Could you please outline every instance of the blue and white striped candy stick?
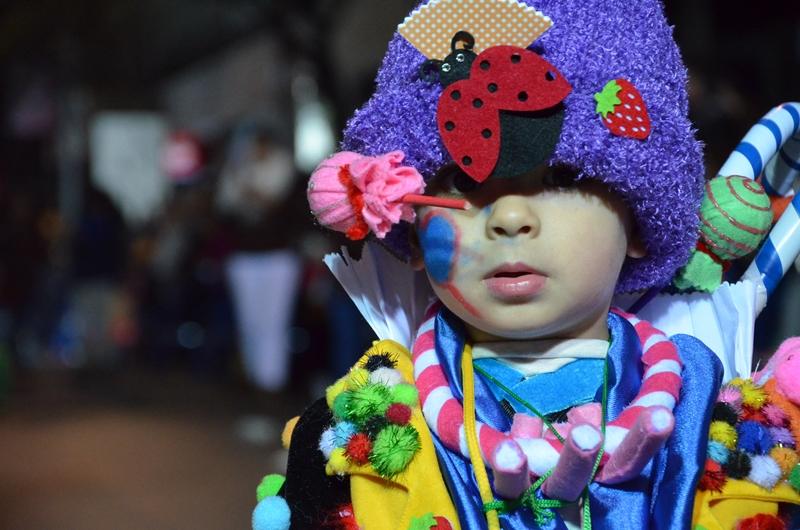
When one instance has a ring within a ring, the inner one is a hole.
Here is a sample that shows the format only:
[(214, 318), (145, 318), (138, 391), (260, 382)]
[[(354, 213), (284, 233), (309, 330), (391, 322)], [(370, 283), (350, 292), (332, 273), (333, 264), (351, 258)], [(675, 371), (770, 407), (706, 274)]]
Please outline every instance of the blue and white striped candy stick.
[(756, 179), (763, 173), (762, 183), (767, 193), (773, 196), (785, 196), (792, 193), (792, 185), (797, 178), (800, 171), (800, 133), (800, 103), (790, 102), (775, 107), (753, 126), (729, 157), (719, 172), (720, 176), (738, 175)]
[(796, 195), (769, 234), (755, 258), (745, 273), (745, 277), (760, 277), (766, 290), (768, 297), (774, 292), (778, 284), (800, 252), (800, 195)]

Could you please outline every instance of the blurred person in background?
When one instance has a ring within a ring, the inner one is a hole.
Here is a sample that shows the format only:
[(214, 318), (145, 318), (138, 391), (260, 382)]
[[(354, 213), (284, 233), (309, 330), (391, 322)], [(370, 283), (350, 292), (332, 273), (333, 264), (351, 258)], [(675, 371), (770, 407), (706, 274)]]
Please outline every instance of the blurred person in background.
[(296, 224), (291, 222), (291, 200), (296, 172), (290, 152), (278, 142), (274, 134), (261, 126), (244, 126), (234, 132), (227, 159), (221, 172), (217, 193), (217, 207), (229, 220), (234, 230), (236, 249), (227, 261), (226, 270), (236, 317), (240, 349), (246, 377), (259, 387), (268, 391), (280, 391), (288, 380), (291, 345), (289, 329), (301, 279), (302, 263), (298, 254), (290, 248), (294, 239), (291, 231)]

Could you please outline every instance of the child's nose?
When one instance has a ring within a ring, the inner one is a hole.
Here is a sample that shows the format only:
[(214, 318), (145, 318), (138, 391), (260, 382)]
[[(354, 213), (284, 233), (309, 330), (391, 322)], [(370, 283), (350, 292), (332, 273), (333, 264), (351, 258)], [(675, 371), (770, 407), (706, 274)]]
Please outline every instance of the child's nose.
[(514, 237), (518, 235), (526, 235), (533, 238), (539, 233), (540, 221), (528, 199), (520, 195), (506, 195), (496, 200), (493, 205), (487, 223), (487, 238), (492, 239), (503, 237)]

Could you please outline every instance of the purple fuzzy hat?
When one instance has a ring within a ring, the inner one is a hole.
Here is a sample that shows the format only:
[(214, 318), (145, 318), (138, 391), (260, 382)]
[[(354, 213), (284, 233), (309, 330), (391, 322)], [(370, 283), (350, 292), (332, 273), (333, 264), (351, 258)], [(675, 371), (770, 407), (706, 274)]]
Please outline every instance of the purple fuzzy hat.
[[(624, 199), (631, 209), (648, 252), (646, 258), (626, 260), (616, 291), (629, 292), (668, 284), (676, 270), (685, 264), (697, 238), (698, 213), (703, 191), (702, 148), (689, 121), (686, 89), (687, 73), (658, 0), (522, 0), (551, 18), (555, 25), (529, 48), (557, 67), (574, 89), (564, 101), (565, 117), (561, 135), (550, 164), (565, 164), (578, 170), (578, 177), (599, 179)], [(426, 179), (451, 160), (440, 138), (435, 116), (441, 85), (420, 79), (419, 70), (426, 58), (399, 34), (394, 34), (379, 72), (374, 96), (348, 122), (341, 147), (370, 157), (400, 149), (407, 155), (403, 163), (414, 166)], [(611, 135), (595, 112), (594, 94), (602, 90), (607, 81), (624, 77), (638, 88), (647, 106), (652, 124), (651, 135), (643, 141)], [(400, 258), (408, 258), (407, 225), (401, 222), (383, 241)]]

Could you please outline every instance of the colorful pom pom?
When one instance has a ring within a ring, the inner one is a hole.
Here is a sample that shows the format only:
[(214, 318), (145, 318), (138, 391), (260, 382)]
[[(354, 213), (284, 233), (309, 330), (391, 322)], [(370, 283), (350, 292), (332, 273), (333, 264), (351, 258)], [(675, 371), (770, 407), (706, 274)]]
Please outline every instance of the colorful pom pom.
[(770, 427), (769, 430), (775, 444), (780, 444), (786, 446), (795, 447), (795, 440), (790, 430), (784, 427)]
[(405, 425), (411, 420), (412, 411), (410, 407), (401, 403), (392, 403), (387, 410), (385, 416), (389, 422), (398, 425)]
[(778, 483), (782, 475), (782, 471), (778, 464), (771, 457), (764, 455), (756, 455), (751, 457), (751, 469), (747, 479), (765, 489), (770, 490)]
[(414, 385), (402, 383), (391, 388), (393, 402), (398, 402), (412, 407), (418, 405), (419, 393)]
[(363, 465), (369, 462), (369, 455), (372, 449), (372, 443), (367, 435), (363, 433), (357, 433), (350, 438), (345, 449), (345, 455), (353, 462), (359, 465)]
[(271, 496), (264, 499), (258, 503), (252, 514), (252, 526), (253, 530), (288, 530), (290, 526), (291, 513), (288, 505), (282, 497)]
[(730, 404), (722, 402), (717, 402), (714, 407), (712, 415), (712, 421), (722, 421), (731, 425), (735, 425), (738, 421), (738, 414)]
[(347, 390), (356, 390), (368, 384), (369, 382), (369, 373), (366, 369), (362, 368), (355, 368), (350, 371), (347, 377)]
[(373, 416), (385, 414), (386, 410), (391, 403), (392, 399), (389, 388), (383, 385), (373, 384), (369, 384), (350, 392), (349, 409), (351, 419), (357, 423), (362, 424)]
[(704, 473), (701, 476), (698, 485), (698, 489), (705, 491), (721, 491), (727, 481), (727, 477), (718, 463), (710, 459), (706, 461)]
[(296, 416), (287, 421), (282, 432), (281, 437), (281, 442), (284, 449), (288, 449), (290, 447), (291, 437), (293, 433), (294, 429), (296, 425), (299, 420), (299, 416)]
[(800, 494), (800, 464), (796, 465), (789, 475), (788, 481), (793, 488)]
[(758, 514), (756, 515), (739, 521), (736, 527), (736, 530), (786, 530), (786, 526), (781, 519), (775, 516), (767, 514)]
[(757, 455), (763, 455), (769, 452), (774, 444), (772, 437), (766, 427), (759, 423), (752, 421), (743, 421), (737, 425), (736, 429), (738, 434), (738, 444), (739, 449)]
[(787, 479), (794, 468), (800, 461), (800, 456), (792, 449), (785, 447), (776, 446), (770, 451), (770, 455), (776, 462), (781, 469), (782, 476)]
[(371, 372), (383, 367), (388, 368), (396, 368), (397, 362), (392, 354), (385, 353), (376, 353), (367, 357), (363, 364), (364, 368)]
[(710, 423), (709, 436), (712, 440), (719, 442), (729, 449), (732, 450), (736, 448), (737, 436), (737, 432), (735, 428), (726, 422), (720, 421), (714, 421)]
[(765, 391), (760, 387), (754, 384), (751, 380), (747, 379), (736, 378), (730, 382), (730, 384), (736, 386), (741, 390), (742, 396), (742, 404), (755, 409), (759, 409), (767, 402), (767, 396)]
[(337, 420), (350, 420), (350, 392), (342, 392), (336, 396), (333, 403), (332, 412), (334, 416)]
[(356, 426), (352, 423), (345, 421), (340, 421), (333, 428), (334, 434), (333, 439), (336, 447), (344, 447), (350, 439), (357, 431)]
[(721, 388), (718, 399), (718, 401), (728, 404), (732, 409), (738, 413), (741, 411), (742, 399), (742, 394), (740, 389), (733, 385), (727, 384)]
[(419, 436), (416, 430), (410, 425), (401, 426), (389, 425), (379, 433), (374, 442), (370, 460), (376, 472), (384, 477), (392, 477), (405, 470), (421, 446)]
[(283, 475), (275, 474), (268, 474), (262, 478), (261, 482), (257, 487), (256, 493), (257, 503), (268, 497), (277, 496), (284, 484), (286, 479)]
[(347, 389), (347, 376), (345, 376), (336, 381), (333, 385), (329, 386), (326, 390), (326, 401), (328, 405), (329, 409), (333, 410), (334, 406), (335, 399), (342, 393)]
[(761, 410), (753, 407), (747, 406), (743, 406), (740, 416), (740, 420), (744, 421), (748, 421), (755, 422), (762, 424), (767, 424), (768, 420)]
[(329, 475), (342, 475), (346, 474), (350, 467), (343, 448), (335, 448), (332, 452), (330, 457), (326, 465), (326, 473)]
[(727, 447), (721, 443), (716, 441), (711, 440), (708, 444), (707, 454), (710, 459), (720, 464), (725, 464), (728, 460), (730, 452)]
[(785, 427), (788, 423), (788, 417), (782, 409), (773, 403), (767, 403), (761, 410), (767, 420), (772, 426), (779, 427)]
[(386, 416), (375, 416), (370, 418), (362, 424), (362, 431), (369, 436), (370, 439), (374, 440), (382, 429), (389, 423), (385, 417)]
[(738, 479), (742, 479), (748, 476), (751, 470), (751, 464), (749, 455), (739, 451), (732, 451), (727, 462), (723, 467), (723, 469), (730, 478)]
[(335, 433), (333, 428), (327, 428), (322, 434), (318, 446), (320, 450), (323, 454), (326, 460), (329, 459), (332, 452), (337, 446)]
[(381, 367), (370, 372), (369, 378), (369, 382), (375, 384), (381, 384), (388, 387), (392, 387), (400, 383), (404, 382), (403, 376), (398, 370), (385, 367)]

